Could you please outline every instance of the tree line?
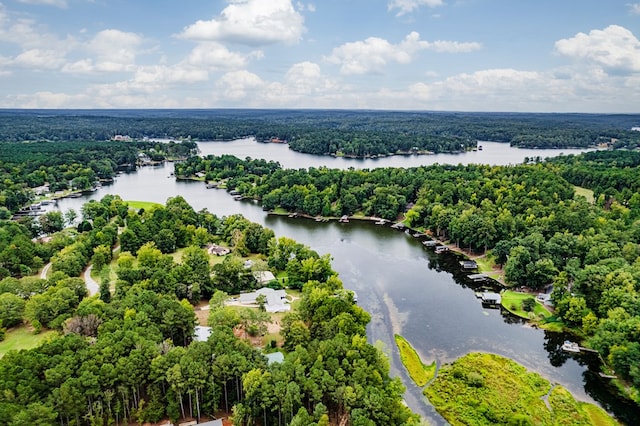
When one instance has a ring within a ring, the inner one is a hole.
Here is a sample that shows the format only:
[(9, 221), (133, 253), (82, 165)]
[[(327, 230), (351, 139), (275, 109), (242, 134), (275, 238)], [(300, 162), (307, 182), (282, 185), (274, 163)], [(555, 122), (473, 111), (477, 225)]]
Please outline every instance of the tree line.
[(638, 117), (633, 115), (594, 114), (469, 113), (324, 110), (166, 110), (114, 111), (105, 110), (51, 111), (44, 114), (40, 111), (19, 111), (5, 110), (0, 113), (0, 140), (13, 142), (32, 141), (105, 141), (117, 135), (127, 135), (135, 139), (152, 138), (165, 138), (207, 140), (228, 140), (251, 136), (261, 141), (269, 141), (274, 138), (288, 142), (292, 150), (319, 155), (342, 155), (362, 157), (425, 151), (440, 152), (459, 152), (474, 148), (479, 140), (509, 143), (513, 146), (532, 148), (558, 148), (595, 146), (603, 143), (619, 148), (636, 148), (640, 142), (640, 133), (629, 130), (638, 124)]
[(151, 160), (162, 161), (167, 158), (186, 157), (196, 152), (197, 146), (194, 142), (186, 141), (182, 143), (131, 142), (117, 141), (82, 141), (36, 141), (12, 143), (3, 143), (0, 152), (0, 218), (6, 219), (26, 205), (35, 200), (35, 188), (47, 186), (47, 193), (69, 190), (90, 190), (97, 182), (112, 179), (119, 170), (135, 170), (139, 155), (144, 152)]

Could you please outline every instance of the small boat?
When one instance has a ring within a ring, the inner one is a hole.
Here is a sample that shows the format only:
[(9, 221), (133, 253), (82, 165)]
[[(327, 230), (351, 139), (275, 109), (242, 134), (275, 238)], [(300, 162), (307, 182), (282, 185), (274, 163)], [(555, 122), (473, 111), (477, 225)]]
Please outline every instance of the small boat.
[(580, 352), (580, 348), (578, 344), (574, 342), (569, 341), (565, 341), (562, 346), (562, 350), (566, 351), (567, 352), (578, 353)]
[(387, 221), (385, 219), (381, 219), (377, 221), (376, 220), (375, 225), (385, 225)]
[(439, 246), (435, 248), (435, 253), (438, 254), (443, 253), (449, 251), (449, 248), (446, 246)]
[(349, 217), (347, 215), (343, 215), (339, 220), (339, 222), (344, 223), (348, 223), (349, 221)]

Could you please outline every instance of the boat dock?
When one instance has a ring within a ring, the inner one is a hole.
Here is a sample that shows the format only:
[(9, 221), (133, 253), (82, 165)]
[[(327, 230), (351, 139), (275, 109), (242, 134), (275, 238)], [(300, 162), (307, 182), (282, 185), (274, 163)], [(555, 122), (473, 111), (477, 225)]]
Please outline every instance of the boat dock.
[(490, 277), (486, 274), (482, 273), (477, 273), (479, 274), (474, 274), (468, 275), (468, 278), (474, 281), (474, 282), (478, 282), (487, 280)]

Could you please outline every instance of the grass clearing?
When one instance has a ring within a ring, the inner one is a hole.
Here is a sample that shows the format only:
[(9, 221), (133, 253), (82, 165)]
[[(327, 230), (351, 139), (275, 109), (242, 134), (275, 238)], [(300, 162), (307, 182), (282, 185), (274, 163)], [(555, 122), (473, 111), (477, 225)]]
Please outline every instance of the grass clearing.
[(137, 201), (133, 200), (135, 201), (125, 201), (125, 202), (129, 207), (131, 209), (137, 210), (144, 209), (145, 211), (151, 209), (155, 207), (163, 207), (163, 205), (158, 203), (145, 201)]
[(581, 196), (585, 197), (588, 203), (593, 204), (594, 202), (594, 194), (593, 190), (577, 186), (574, 186), (576, 196)]
[(29, 326), (21, 326), (8, 330), (5, 336), (5, 340), (0, 343), (0, 359), (8, 352), (12, 350), (31, 349), (37, 346), (49, 338), (55, 336), (56, 332), (52, 330), (43, 331), (35, 336)]
[(402, 362), (411, 378), (418, 386), (423, 387), (435, 376), (436, 366), (436, 362), (434, 361), (429, 365), (425, 365), (416, 351), (404, 337), (396, 334), (394, 337), (396, 344), (399, 350)]

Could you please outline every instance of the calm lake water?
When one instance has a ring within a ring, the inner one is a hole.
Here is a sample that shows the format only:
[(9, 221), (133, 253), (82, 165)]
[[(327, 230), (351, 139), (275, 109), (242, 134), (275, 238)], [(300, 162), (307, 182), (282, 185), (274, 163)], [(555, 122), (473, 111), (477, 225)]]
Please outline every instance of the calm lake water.
[[(165, 203), (167, 198), (181, 195), (197, 210), (205, 208), (219, 216), (241, 213), (250, 220), (273, 229), (277, 236), (286, 236), (308, 245), (320, 254), (331, 253), (334, 268), (347, 288), (357, 291), (359, 304), (371, 314), (372, 320), (368, 328), (368, 337), (372, 343), (381, 342), (390, 356), (392, 375), (401, 377), (407, 389), (405, 397), (407, 404), (434, 424), (446, 424), (411, 381), (401, 364), (393, 339), (393, 333), (403, 334), (428, 363), (435, 359), (440, 365), (473, 351), (491, 352), (506, 356), (539, 373), (548, 379), (569, 389), (577, 399), (598, 404), (631, 424), (640, 417), (638, 407), (625, 406), (615, 399), (606, 382), (589, 369), (588, 365), (597, 366), (597, 359), (584, 355), (569, 355), (559, 349), (566, 336), (532, 328), (522, 321), (496, 309), (485, 309), (475, 297), (473, 285), (461, 270), (455, 255), (437, 255), (422, 246), (418, 240), (404, 233), (368, 222), (352, 221), (348, 224), (315, 222), (311, 220), (269, 216), (256, 203), (249, 201), (234, 201), (224, 190), (208, 189), (200, 182), (177, 182), (171, 175), (173, 164), (156, 167), (145, 167), (134, 173), (119, 175), (114, 183), (82, 198), (60, 200), (57, 207), (64, 212), (71, 207), (79, 212), (82, 204), (91, 199), (99, 199), (108, 194), (118, 194), (125, 200), (141, 200)], [(291, 151), (284, 145), (257, 143), (249, 138), (231, 142), (200, 142), (201, 154), (232, 154), (241, 158), (250, 157), (278, 161), (286, 168), (302, 168), (326, 166), (332, 168), (410, 167), (438, 163), (460, 164), (479, 163), (497, 165), (522, 163), (525, 157), (547, 157), (581, 152), (577, 150), (519, 150), (500, 143), (482, 142), (483, 150), (455, 155), (401, 156), (364, 160), (312, 156)]]

